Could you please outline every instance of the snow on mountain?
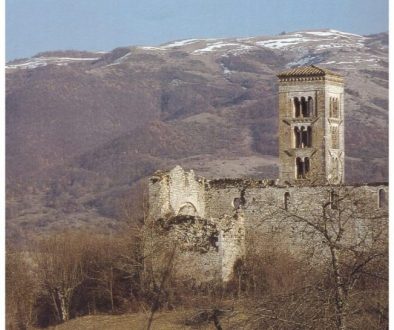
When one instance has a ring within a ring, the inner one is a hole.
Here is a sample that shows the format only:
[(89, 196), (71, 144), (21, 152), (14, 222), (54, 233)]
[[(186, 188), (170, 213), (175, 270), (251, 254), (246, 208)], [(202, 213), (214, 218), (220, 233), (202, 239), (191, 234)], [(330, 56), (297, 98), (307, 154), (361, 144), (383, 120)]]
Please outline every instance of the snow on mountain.
[(60, 66), (67, 65), (72, 62), (93, 61), (99, 59), (99, 57), (92, 58), (78, 57), (80, 58), (74, 57), (36, 57), (32, 58), (25, 62), (19, 62), (11, 64), (6, 65), (6, 69), (33, 69), (39, 67), (46, 66), (52, 64)]
[[(250, 37), (227, 39), (220, 38), (192, 39), (179, 40), (158, 46), (143, 46), (135, 47), (136, 50), (152, 52), (159, 52), (165, 54), (175, 50), (181, 50), (193, 56), (205, 56), (213, 54), (218, 56), (239, 55), (255, 51), (259, 49), (268, 49), (274, 52), (287, 56), (287, 53), (292, 53), (291, 59), (286, 67), (302, 65), (325, 63), (335, 64), (335, 66), (341, 66), (346, 65), (350, 67), (359, 63), (371, 67), (375, 67), (381, 58), (378, 54), (365, 53), (369, 38), (355, 34), (330, 29), (326, 30), (307, 31), (295, 32), (268, 37)], [(93, 61), (100, 58), (103, 54), (95, 53), (100, 57), (58, 57), (42, 56), (36, 57), (23, 61), (14, 61), (6, 66), (7, 69), (33, 69), (51, 64), (58, 65), (67, 65), (71, 63), (83, 61)], [(128, 61), (133, 52), (131, 47), (130, 52), (108, 64), (107, 66), (117, 65)], [(347, 51), (356, 52), (352, 56), (354, 60), (352, 63), (348, 63), (348, 54), (342, 51)], [(336, 52), (334, 61), (330, 58), (328, 61), (325, 57), (327, 52)]]

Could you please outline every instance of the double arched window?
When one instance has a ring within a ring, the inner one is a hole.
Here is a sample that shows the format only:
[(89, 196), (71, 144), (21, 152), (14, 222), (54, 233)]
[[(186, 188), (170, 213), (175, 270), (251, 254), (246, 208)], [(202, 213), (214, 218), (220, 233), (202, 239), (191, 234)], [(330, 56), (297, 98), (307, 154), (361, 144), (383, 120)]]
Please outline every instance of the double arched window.
[(293, 98), (294, 116), (294, 117), (298, 118), (300, 117), (304, 118), (311, 117), (314, 115), (314, 105), (313, 98), (309, 96), (310, 97), (299, 97), (301, 98), (295, 97)]
[(308, 174), (310, 170), (310, 161), (308, 157), (303, 158), (297, 157), (296, 160), (296, 178), (299, 179), (306, 179)]
[(300, 148), (311, 147), (312, 145), (312, 129), (310, 126), (304, 127), (306, 126), (302, 126), (300, 127), (296, 126), (294, 129), (294, 134), (295, 148)]

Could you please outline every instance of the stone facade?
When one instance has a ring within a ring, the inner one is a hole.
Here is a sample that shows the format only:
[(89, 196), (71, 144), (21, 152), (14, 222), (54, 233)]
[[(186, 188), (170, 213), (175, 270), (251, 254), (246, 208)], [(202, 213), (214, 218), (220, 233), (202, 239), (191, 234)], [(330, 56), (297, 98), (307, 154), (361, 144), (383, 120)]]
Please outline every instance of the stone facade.
[(235, 263), (245, 255), (245, 242), (248, 236), (257, 235), (262, 239), (280, 231), (283, 238), (278, 243), (296, 250), (306, 238), (303, 226), (288, 215), (292, 214), (312, 220), (322, 218), (322, 212), (329, 212), (333, 217), (338, 211), (337, 203), (341, 203), (342, 216), (348, 212), (351, 217), (357, 219), (357, 225), (353, 222), (346, 232), (348, 241), (354, 239), (369, 226), (381, 226), (381, 222), (371, 223), (368, 219), (387, 214), (388, 184), (344, 185), (344, 138), (343, 79), (336, 74), (313, 66), (290, 70), (279, 74), (279, 146), (280, 180), (220, 179), (209, 180), (196, 176), (192, 170), (186, 171), (178, 166), (168, 172), (157, 172), (149, 180), (149, 208), (148, 223), (153, 224), (155, 234), (150, 237), (157, 242), (162, 240), (178, 249), (176, 259), (178, 276), (200, 283), (219, 280), (225, 282), (232, 278)]

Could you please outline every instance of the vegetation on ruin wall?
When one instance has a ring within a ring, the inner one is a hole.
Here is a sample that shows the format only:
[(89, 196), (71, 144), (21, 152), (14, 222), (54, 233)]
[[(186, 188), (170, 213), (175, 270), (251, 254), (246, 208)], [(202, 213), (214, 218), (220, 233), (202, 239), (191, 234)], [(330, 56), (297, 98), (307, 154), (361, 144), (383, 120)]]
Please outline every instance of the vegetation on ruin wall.
[[(304, 229), (297, 233), (304, 235), (306, 243), (295, 249), (281, 243), (285, 234), (279, 227), (262, 235), (248, 236), (246, 257), (235, 264), (233, 278), (225, 287), (218, 283), (208, 283), (197, 285), (191, 281), (181, 281), (175, 277), (174, 255), (181, 252), (174, 246), (166, 251), (158, 244), (148, 251), (161, 255), (156, 260), (156, 276), (151, 276), (149, 267), (144, 267), (144, 261), (148, 258), (141, 229), (124, 222), (123, 234), (109, 235), (79, 231), (71, 231), (38, 239), (23, 251), (8, 246), (6, 262), (7, 329), (23, 329), (61, 323), (67, 324), (69, 319), (90, 315), (105, 314), (145, 313), (144, 326), (148, 326), (149, 320), (155, 329), (156, 315), (164, 311), (188, 311), (178, 320), (184, 327), (209, 326), (219, 329), (376, 329), (387, 328), (388, 320), (387, 279), (387, 237), (384, 224), (387, 214), (365, 209), (348, 194), (340, 194), (333, 209), (330, 204), (321, 205), (323, 214), (316, 213), (305, 216), (297, 205), (289, 205), (288, 209), (278, 210), (283, 220), (280, 224), (300, 226)], [(375, 226), (365, 226), (364, 234), (352, 240), (344, 239), (361, 215), (354, 210), (362, 210), (364, 224), (373, 219)], [(130, 205), (125, 205), (125, 219), (131, 215), (132, 209)], [(347, 197), (353, 206), (345, 202)], [(318, 256), (319, 264), (313, 257)]]

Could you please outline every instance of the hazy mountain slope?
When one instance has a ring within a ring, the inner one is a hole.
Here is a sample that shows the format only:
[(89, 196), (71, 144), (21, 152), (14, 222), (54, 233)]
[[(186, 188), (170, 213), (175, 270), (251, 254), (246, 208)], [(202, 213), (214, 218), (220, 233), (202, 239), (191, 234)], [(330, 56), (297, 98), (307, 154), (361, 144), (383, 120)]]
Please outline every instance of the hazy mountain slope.
[(273, 37), (226, 39), (183, 40), (156, 47), (123, 47), (108, 53), (69, 52), (54, 52), (39, 54), (34, 58), (8, 62), (6, 82), (7, 102), (6, 113), (8, 234), (13, 237), (18, 230), (52, 229), (63, 225), (114, 224), (113, 219), (117, 214), (117, 201), (129, 191), (134, 182), (160, 168), (168, 168), (176, 164), (194, 168), (201, 174), (208, 176), (277, 176), (277, 88), (275, 74), (286, 68), (299, 65), (317, 64), (337, 71), (345, 76), (346, 90), (346, 173), (348, 181), (379, 181), (387, 179), (388, 93), (388, 37), (386, 33), (366, 37), (330, 30), (291, 33)]

